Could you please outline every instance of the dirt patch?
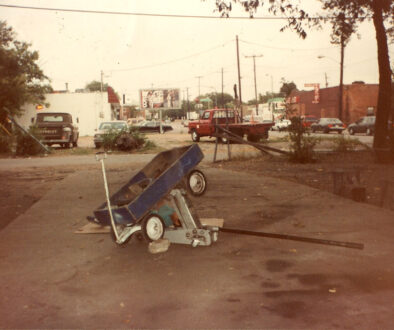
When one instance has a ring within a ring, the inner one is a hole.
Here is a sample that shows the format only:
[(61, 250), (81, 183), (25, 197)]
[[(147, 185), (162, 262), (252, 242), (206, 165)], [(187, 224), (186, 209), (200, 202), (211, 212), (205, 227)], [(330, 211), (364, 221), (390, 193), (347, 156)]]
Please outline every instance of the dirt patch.
[[(394, 168), (394, 164), (380, 164), (376, 163), (372, 153), (367, 151), (356, 151), (358, 152), (335, 153), (320, 154), (316, 162), (309, 164), (302, 164), (292, 163), (283, 157), (276, 157), (264, 155), (254, 158), (229, 161), (224, 161), (211, 165), (214, 167), (243, 172), (251, 173), (256, 175), (269, 176), (303, 184), (319, 189), (331, 192), (334, 192), (334, 174), (343, 171), (347, 173), (344, 181), (353, 179), (354, 183), (358, 186), (365, 188), (365, 202), (374, 205), (379, 206), (383, 203), (384, 207), (394, 209), (393, 198)], [(354, 174), (360, 173), (360, 180), (358, 183)]]
[(69, 173), (74, 170), (58, 169), (41, 169), (30, 169), (22, 171), (6, 171), (0, 172), (0, 194), (1, 198), (0, 209), (0, 230), (6, 227), (10, 222), (23, 213), (39, 200), (42, 196), (48, 192), (55, 182), (61, 180)]

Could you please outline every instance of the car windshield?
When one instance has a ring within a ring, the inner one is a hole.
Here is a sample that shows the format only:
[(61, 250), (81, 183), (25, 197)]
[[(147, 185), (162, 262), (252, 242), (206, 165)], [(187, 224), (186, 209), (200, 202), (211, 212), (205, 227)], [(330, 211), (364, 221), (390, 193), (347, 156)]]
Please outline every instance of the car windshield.
[(57, 114), (47, 114), (43, 115), (39, 115), (37, 119), (38, 122), (69, 122), (69, 116), (65, 115)]
[(104, 122), (100, 124), (99, 129), (102, 130), (108, 130), (115, 129), (120, 130), (126, 128), (127, 128), (127, 124), (122, 122), (118, 123), (119, 122)]
[(306, 122), (312, 122), (317, 121), (317, 118), (313, 117), (308, 117), (304, 119)]
[(343, 123), (337, 118), (326, 118), (325, 121), (331, 123)]

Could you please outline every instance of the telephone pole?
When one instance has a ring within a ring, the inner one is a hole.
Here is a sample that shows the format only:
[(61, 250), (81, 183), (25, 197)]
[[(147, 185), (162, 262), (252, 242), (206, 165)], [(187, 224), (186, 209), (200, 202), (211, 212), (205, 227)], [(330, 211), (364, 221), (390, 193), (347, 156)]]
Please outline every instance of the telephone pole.
[(257, 92), (257, 88), (256, 75), (256, 71), (255, 58), (258, 57), (263, 57), (262, 53), (261, 55), (244, 56), (247, 58), (253, 58), (254, 72), (254, 76), (255, 92), (256, 108), (256, 116), (258, 116), (258, 107)]
[(241, 82), (240, 65), (239, 52), (239, 48), (238, 35), (236, 35), (236, 45), (237, 57), (238, 75), (239, 94), (239, 98), (241, 114), (241, 122), (243, 122), (243, 118), (242, 101), (241, 86)]
[(223, 68), (221, 68), (221, 107), (224, 108), (224, 95), (223, 88), (224, 90), (223, 77)]
[(199, 98), (201, 94), (200, 91), (200, 80), (202, 76), (198, 76), (195, 78), (198, 78), (198, 96)]

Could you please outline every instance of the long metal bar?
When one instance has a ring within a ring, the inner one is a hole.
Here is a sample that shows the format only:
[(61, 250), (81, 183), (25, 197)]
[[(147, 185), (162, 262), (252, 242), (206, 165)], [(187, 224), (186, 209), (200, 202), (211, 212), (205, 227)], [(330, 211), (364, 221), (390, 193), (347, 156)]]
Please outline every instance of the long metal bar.
[(280, 234), (261, 232), (251, 231), (239, 229), (230, 228), (226, 228), (220, 227), (218, 231), (229, 233), (244, 235), (273, 238), (289, 240), (298, 241), (317, 244), (327, 245), (331, 245), (349, 248), (358, 249), (363, 249), (364, 245), (359, 243), (345, 242), (336, 241), (311, 238), (296, 236), (289, 235), (285, 234)]
[(25, 129), (20, 125), (17, 122), (10, 113), (8, 109), (5, 109), (9, 118), (13, 123), (16, 126), (26, 134), (27, 134), (41, 146), (46, 152), (51, 153), (50, 149), (49, 149), (42, 143), (33, 135), (31, 134)]
[(268, 154), (267, 150), (287, 155), (290, 152), (285, 151), (275, 148), (263, 145), (259, 143), (249, 142), (251, 141), (245, 141), (244, 139), (219, 125), (217, 127), (222, 131), (223, 131), (228, 134), (229, 139), (235, 140), (237, 142), (250, 145)]

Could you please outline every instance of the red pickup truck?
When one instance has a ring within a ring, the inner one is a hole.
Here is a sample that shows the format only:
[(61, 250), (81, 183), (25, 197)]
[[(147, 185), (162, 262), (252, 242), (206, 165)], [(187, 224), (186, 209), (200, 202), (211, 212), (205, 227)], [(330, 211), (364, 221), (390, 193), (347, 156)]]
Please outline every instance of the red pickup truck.
[(248, 141), (256, 142), (262, 138), (268, 138), (268, 132), (274, 124), (273, 122), (261, 123), (241, 122), (239, 115), (235, 110), (229, 109), (211, 109), (204, 112), (198, 121), (189, 122), (188, 127), (188, 131), (191, 135), (192, 140), (195, 142), (199, 142), (200, 138), (205, 136), (212, 137), (216, 132), (215, 125), (217, 125), (226, 128), (228, 122), (228, 130), (242, 138), (246, 134)]

